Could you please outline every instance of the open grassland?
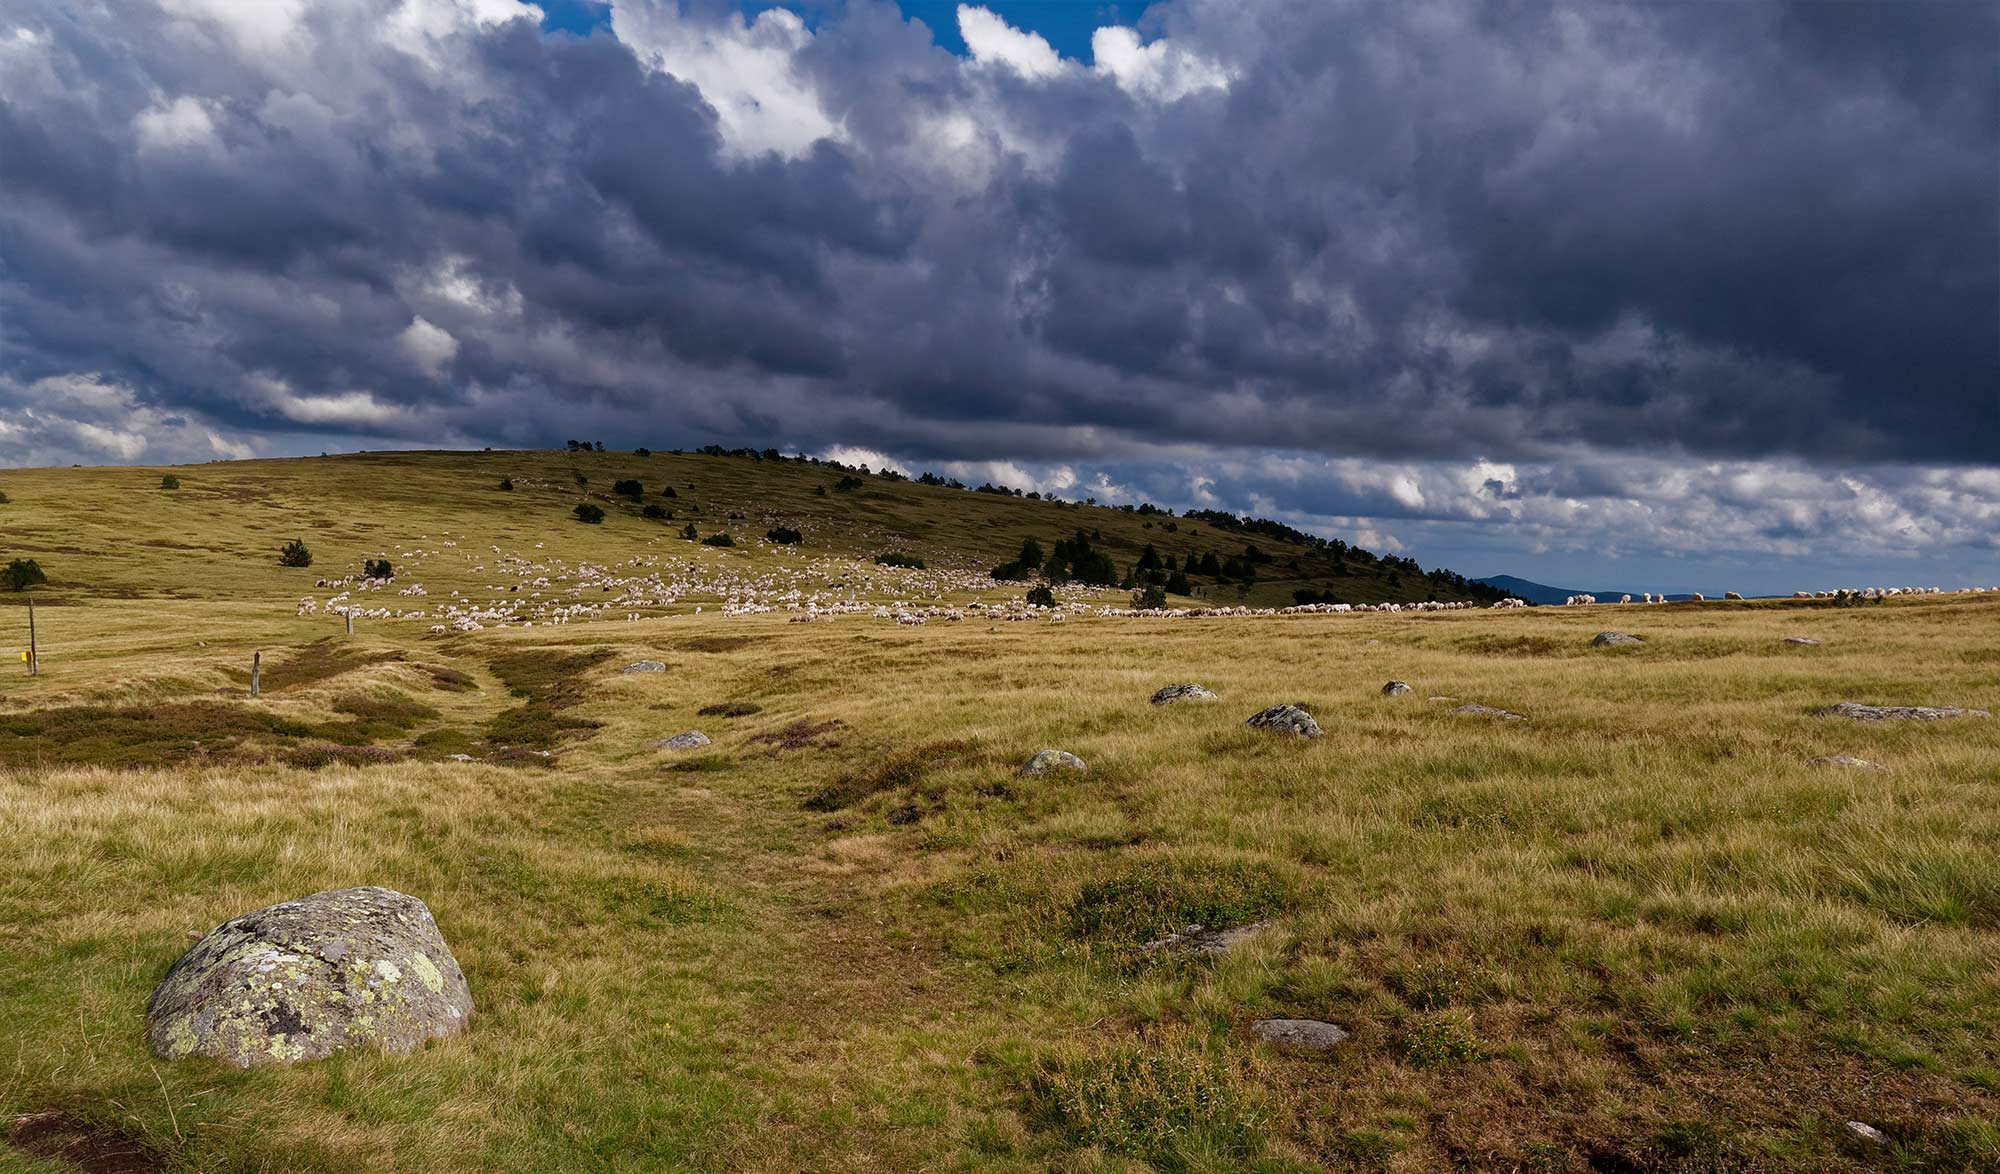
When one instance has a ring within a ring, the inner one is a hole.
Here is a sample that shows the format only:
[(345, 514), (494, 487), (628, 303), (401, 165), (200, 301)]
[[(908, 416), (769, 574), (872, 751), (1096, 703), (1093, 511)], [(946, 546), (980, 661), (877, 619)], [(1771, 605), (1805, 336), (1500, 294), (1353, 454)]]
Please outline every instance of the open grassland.
[[(925, 625), (679, 614), (432, 636), (423, 624), (366, 624), (350, 638), (326, 615), (294, 615), (301, 573), (269, 566), (268, 552), (324, 508), (328, 529), (303, 531), (327, 563), (375, 554), (364, 521), (409, 544), (450, 530), (584, 562), (636, 557), (616, 528), (500, 514), (483, 498), (367, 502), (362, 479), (246, 538), (191, 511), (154, 534), (229, 557), (113, 540), (153, 474), (55, 469), (4, 480), (71, 477), (69, 507), (36, 506), (50, 565), (43, 675), (0, 677), (0, 1118), (42, 1122), (40, 1147), (0, 1146), (0, 1167), (73, 1169), (48, 1153), (129, 1153), (135, 1170), (852, 1169), (1993, 1169), (2000, 1157), (2000, 720), (1865, 724), (1814, 715), (1835, 700), (2000, 708), (2000, 601), (1986, 597), (1891, 602), (1868, 608), (1750, 604), (1210, 620)], [(241, 911), (327, 888), (383, 884), (428, 901), (478, 1000), (471, 1032), (416, 1052), (247, 1071), (149, 1056), (141, 1022), (147, 994), (194, 937)], [(1273, 1048), (1248, 1030), (1265, 1017), (1326, 1019), (1353, 1033), (1325, 1054)], [(1271, 922), (1219, 960), (1142, 950), (1170, 930)], [(1250, 731), (1243, 718), (1278, 701), (1304, 704), (1326, 730), (1310, 743)], [(1080, 754), (1090, 772), (1021, 778), (1019, 763), (1044, 746)], [(1179, 680), (1207, 684), (1220, 701), (1152, 708), (1148, 695)], [(691, 728), (714, 744), (677, 754), (646, 743)], [(273, 472), (294, 504), (319, 462)], [(1514, 710), (1522, 723), (1450, 714), (1460, 701)], [(1645, 637), (1638, 648), (1590, 649), (1606, 626)], [(1882, 771), (1812, 766), (1830, 753), (1872, 759)], [(246, 696), (250, 650), (264, 652), (263, 696)], [(1849, 1119), (1880, 1127), (1888, 1146), (1855, 1137)]]

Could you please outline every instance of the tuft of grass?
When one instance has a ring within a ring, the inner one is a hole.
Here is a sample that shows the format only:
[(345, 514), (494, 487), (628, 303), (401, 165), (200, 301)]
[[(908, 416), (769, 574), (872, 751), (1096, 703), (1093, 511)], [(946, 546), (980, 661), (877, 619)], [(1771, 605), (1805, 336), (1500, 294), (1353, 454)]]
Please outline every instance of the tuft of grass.
[(1216, 1169), (1239, 1165), (1260, 1155), (1266, 1146), (1267, 1114), (1235, 1063), (1215, 1047), (1164, 1034), (1143, 1044), (1063, 1056), (1043, 1061), (1030, 1086), (1031, 1115), (1037, 1124), (1077, 1147), (1094, 1147), (1136, 1159), (1162, 1171)]
[(1465, 1017), (1433, 1012), (1413, 1017), (1404, 1024), (1399, 1045), (1403, 1056), (1411, 1066), (1420, 1069), (1435, 1069), (1484, 1059), (1485, 1051)]
[(963, 739), (937, 739), (878, 756), (860, 769), (848, 772), (812, 793), (803, 804), (808, 811), (829, 812), (848, 807), (878, 793), (916, 786), (933, 767), (962, 758), (973, 749), (973, 744)]
[(697, 712), (702, 716), (738, 717), (753, 715), (762, 712), (763, 707), (755, 703), (742, 701), (714, 703), (701, 707)]
[(1297, 890), (1290, 877), (1266, 862), (1233, 858), (1216, 859), (1179, 855), (1144, 858), (1106, 878), (1085, 883), (1067, 905), (1063, 916), (1070, 935), (1118, 947), (1136, 946), (1197, 924), (1214, 929), (1242, 925), (1290, 908), (1297, 900)]

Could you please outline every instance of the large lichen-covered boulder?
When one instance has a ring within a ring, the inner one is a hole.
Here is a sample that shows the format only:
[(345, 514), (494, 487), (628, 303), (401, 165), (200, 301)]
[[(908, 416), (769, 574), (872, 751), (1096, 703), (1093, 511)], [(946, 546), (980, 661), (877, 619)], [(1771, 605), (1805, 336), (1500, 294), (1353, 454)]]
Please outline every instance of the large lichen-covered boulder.
[(203, 1055), (243, 1067), (318, 1059), (344, 1049), (375, 1046), (394, 1053), (413, 1049), (429, 1039), (463, 1032), (474, 1006), (466, 981), (425, 903), (414, 897), (377, 886), (327, 891), (247, 913), (217, 927), (177, 961), (153, 993), (147, 1012), (149, 1041), (155, 1053), (170, 1060)]

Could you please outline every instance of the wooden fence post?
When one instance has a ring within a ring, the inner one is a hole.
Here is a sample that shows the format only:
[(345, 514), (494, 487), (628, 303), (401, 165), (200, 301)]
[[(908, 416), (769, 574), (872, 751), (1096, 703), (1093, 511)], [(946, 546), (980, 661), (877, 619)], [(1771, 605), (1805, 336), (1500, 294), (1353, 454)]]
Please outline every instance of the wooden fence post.
[(30, 647), (28, 661), (28, 675), (33, 676), (38, 674), (38, 650), (35, 615), (33, 602), (31, 597), (28, 601), (28, 609), (30, 632)]
[(250, 678), (250, 695), (254, 697), (260, 695), (260, 679), (261, 651), (253, 652), (253, 663)]
[(353, 614), (352, 610), (345, 611), (346, 631), (346, 635), (353, 635)]

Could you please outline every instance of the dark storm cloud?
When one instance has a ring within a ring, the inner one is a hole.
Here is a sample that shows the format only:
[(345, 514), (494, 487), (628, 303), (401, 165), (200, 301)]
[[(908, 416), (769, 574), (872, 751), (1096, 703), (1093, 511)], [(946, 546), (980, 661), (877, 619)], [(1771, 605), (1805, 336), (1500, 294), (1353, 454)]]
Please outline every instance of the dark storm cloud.
[[(729, 61), (734, 75), (775, 87), (747, 114), (667, 47), (541, 31), (532, 20), (480, 21), (450, 1), (326, 0), (242, 26), (197, 0), (80, 11), (49, 0), (10, 13), (0, 119), (1, 373), (16, 386), (87, 372), (129, 389), (139, 402), (238, 429), (408, 440), (546, 441), (583, 422), (689, 440), (868, 443), (962, 459), (1127, 459), (1185, 444), (1405, 458), (1534, 460), (1569, 451), (1677, 450), (1693, 456), (1990, 463), (2000, 445), (2000, 85), (1992, 68), (2000, 21), (1990, 4), (1490, 5), (1196, 4), (1158, 7), (1145, 22), (1229, 83), (1148, 89), (1076, 63), (1040, 76), (951, 56), (884, 4), (832, 9), (809, 34), (706, 7), (680, 20), (664, 0), (620, 9), (766, 55)], [(763, 152), (731, 119), (783, 118), (797, 95), (835, 134)]]

